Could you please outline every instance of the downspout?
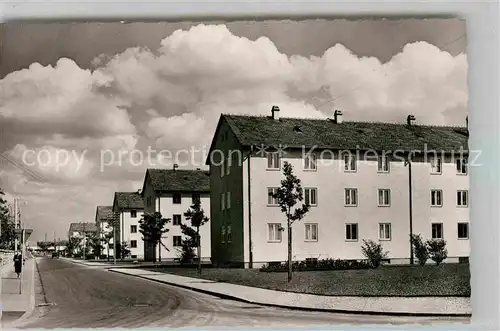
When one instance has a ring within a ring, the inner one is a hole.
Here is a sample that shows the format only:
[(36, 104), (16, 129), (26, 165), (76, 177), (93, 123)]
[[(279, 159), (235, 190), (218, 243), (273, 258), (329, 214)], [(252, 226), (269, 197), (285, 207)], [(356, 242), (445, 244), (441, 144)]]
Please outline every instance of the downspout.
[(249, 268), (253, 268), (253, 254), (252, 235), (251, 202), (251, 183), (250, 185), (251, 178), (251, 174), (250, 169), (251, 171), (250, 163), (251, 155), (254, 149), (254, 145), (250, 146), (250, 151), (247, 157), (247, 178), (248, 184), (247, 182), (248, 188), (247, 186), (248, 192), (248, 214), (249, 226), (248, 230), (249, 240)]
[(122, 246), (124, 242), (124, 213), (122, 209), (121, 214), (121, 230), (120, 228), (121, 234), (120, 252), (121, 261), (124, 257), (123, 255), (123, 251), (124, 251)]
[(408, 181), (409, 199), (409, 223), (410, 243), (410, 264), (413, 265), (414, 263), (414, 259), (413, 238), (413, 213), (412, 182), (412, 168), (411, 151), (410, 153), (406, 162), (405, 162), (408, 167), (408, 175), (409, 183)]

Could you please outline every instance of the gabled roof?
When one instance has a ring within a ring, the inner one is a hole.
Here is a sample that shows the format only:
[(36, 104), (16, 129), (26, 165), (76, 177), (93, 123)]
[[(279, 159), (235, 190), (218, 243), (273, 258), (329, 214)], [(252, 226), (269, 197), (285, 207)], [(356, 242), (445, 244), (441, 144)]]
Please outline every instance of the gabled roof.
[(97, 227), (101, 222), (108, 222), (109, 219), (113, 217), (113, 207), (111, 206), (97, 206), (96, 215), (96, 223)]
[(144, 205), (142, 195), (138, 192), (115, 192), (114, 203), (113, 208), (113, 210), (115, 206), (119, 208), (120, 209), (143, 209)]
[(218, 131), (221, 123), (226, 122), (242, 147), (257, 146), (277, 147), (281, 146), (286, 149), (301, 148), (310, 148), (338, 150), (364, 150), (387, 151), (423, 151), (425, 147), (429, 150), (452, 152), (468, 151), (468, 127), (437, 126), (375, 122), (353, 122), (345, 121), (337, 123), (330, 119), (290, 118), (282, 118), (275, 120), (268, 116), (247, 116), (222, 114), (213, 139), (210, 152), (212, 152)]
[(69, 229), (69, 233), (78, 232), (98, 232), (98, 229), (96, 224), (91, 222), (80, 222), (78, 223), (71, 223)]
[(203, 170), (155, 169), (147, 169), (143, 189), (144, 193), (146, 182), (149, 181), (154, 191), (171, 192), (182, 192), (205, 193), (210, 192), (209, 177), (209, 172)]

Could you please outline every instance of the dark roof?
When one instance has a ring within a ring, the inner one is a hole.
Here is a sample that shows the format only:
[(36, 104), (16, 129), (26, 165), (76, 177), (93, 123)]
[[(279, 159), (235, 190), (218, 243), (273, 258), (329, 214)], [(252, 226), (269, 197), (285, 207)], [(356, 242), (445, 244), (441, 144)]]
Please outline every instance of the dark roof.
[(143, 199), (140, 193), (138, 192), (115, 192), (115, 195), (114, 204), (117, 204), (118, 208), (121, 209), (143, 209), (144, 207)]
[(371, 122), (352, 122), (344, 121), (338, 124), (328, 119), (282, 118), (278, 121), (266, 116), (252, 116), (230, 115), (223, 114), (220, 121), (225, 120), (234, 133), (240, 144), (244, 147), (254, 145), (277, 146), (281, 145), (290, 148), (310, 148), (314, 146), (319, 149), (327, 149), (338, 150), (349, 149), (385, 151), (414, 151), (423, 150), (426, 145), (428, 150), (435, 150), (450, 152), (468, 151), (468, 131), (466, 127), (439, 126), (431, 126), (414, 124), (410, 126), (406, 124)]
[(69, 232), (71, 233), (76, 232), (84, 232), (82, 231), (89, 232), (98, 232), (98, 229), (96, 224), (91, 222), (80, 222), (78, 223), (71, 223), (69, 228)]
[(96, 223), (98, 224), (101, 222), (107, 222), (109, 218), (113, 216), (113, 207), (111, 206), (97, 206), (96, 219)]
[(207, 193), (210, 191), (209, 178), (209, 172), (201, 170), (157, 169), (147, 169), (145, 181), (150, 180), (152, 186), (154, 191), (175, 192), (192, 192)]

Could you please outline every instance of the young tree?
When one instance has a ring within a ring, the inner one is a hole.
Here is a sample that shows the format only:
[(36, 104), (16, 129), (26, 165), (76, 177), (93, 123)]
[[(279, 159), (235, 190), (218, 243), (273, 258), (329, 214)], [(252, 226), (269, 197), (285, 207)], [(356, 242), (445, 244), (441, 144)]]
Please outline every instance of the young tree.
[[(169, 218), (164, 218), (158, 211), (153, 213), (145, 213), (142, 218), (139, 222), (139, 231), (143, 236), (143, 241), (148, 242), (152, 244), (154, 250), (158, 245), (158, 251), (159, 263), (161, 260), (161, 249), (160, 245), (164, 247), (168, 251), (169, 251), (167, 247), (163, 245), (162, 240), (163, 234), (168, 232), (170, 230), (164, 227), (172, 220)], [(153, 261), (156, 262), (156, 259)]]
[(426, 241), (426, 243), (430, 257), (436, 264), (436, 265), (440, 265), (447, 257), (448, 252), (446, 248), (446, 241), (442, 239), (431, 239)]
[(131, 250), (130, 250), (127, 242), (121, 242), (119, 246), (120, 254), (121, 257), (124, 258), (129, 256), (131, 252)]
[(291, 164), (285, 161), (283, 164), (283, 174), (285, 178), (281, 182), (281, 187), (277, 188), (274, 192), (270, 192), (269, 195), (276, 200), (282, 211), (285, 214), (287, 222), (288, 242), (288, 282), (290, 282), (292, 278), (292, 226), (294, 222), (302, 220), (310, 209), (310, 205), (307, 203), (303, 203), (301, 207), (297, 207), (298, 202), (302, 202), (304, 199), (303, 189), (299, 178), (293, 174), (293, 168)]
[(191, 227), (196, 228), (196, 238), (195, 236), (196, 241), (198, 262), (198, 274), (201, 274), (201, 236), (199, 231), (201, 226), (205, 225), (209, 221), (209, 217), (205, 216), (204, 211), (201, 206), (201, 199), (195, 198), (190, 208), (184, 214), (184, 215), (188, 221), (191, 221)]
[(15, 226), (10, 216), (9, 209), (7, 201), (3, 199), (4, 193), (0, 187), (0, 247), (6, 249), (13, 249), (14, 243), (16, 237), (15, 230)]
[(70, 238), (69, 238), (66, 249), (67, 250), (69, 255), (72, 256), (76, 254), (79, 254), (82, 248), (81, 239), (76, 237), (72, 237)]
[(194, 250), (197, 246), (197, 240), (196, 242), (197, 234), (196, 230), (189, 226), (185, 224), (180, 224), (181, 230), (185, 237), (182, 240), (181, 252), (180, 261), (181, 264), (191, 264), (196, 256), (196, 254)]
[(103, 248), (100, 236), (96, 233), (92, 233), (88, 235), (87, 239), (87, 243), (86, 247), (90, 248), (92, 249), (92, 253), (94, 256), (94, 258), (98, 258), (101, 256)]
[(414, 248), (415, 256), (419, 262), (420, 266), (424, 266), (429, 258), (429, 251), (420, 234), (413, 234), (411, 238), (411, 241)]

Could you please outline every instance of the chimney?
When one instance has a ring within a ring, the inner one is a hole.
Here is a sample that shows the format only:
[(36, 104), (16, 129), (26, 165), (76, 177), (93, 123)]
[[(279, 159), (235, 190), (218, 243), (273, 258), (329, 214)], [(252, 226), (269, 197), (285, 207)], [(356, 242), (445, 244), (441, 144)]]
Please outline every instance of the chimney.
[(416, 119), (414, 115), (410, 114), (407, 117), (407, 125), (410, 126), (411, 126), (413, 121), (415, 121), (415, 119)]
[(343, 123), (342, 122), (342, 119), (343, 115), (341, 110), (335, 110), (334, 115), (334, 123), (339, 124)]
[(272, 119), (277, 120), (279, 120), (280, 116), (279, 118), (279, 112), (280, 110), (278, 106), (272, 106), (271, 112), (272, 118)]
[(178, 167), (178, 164), (173, 164), (173, 169), (175, 172)]

